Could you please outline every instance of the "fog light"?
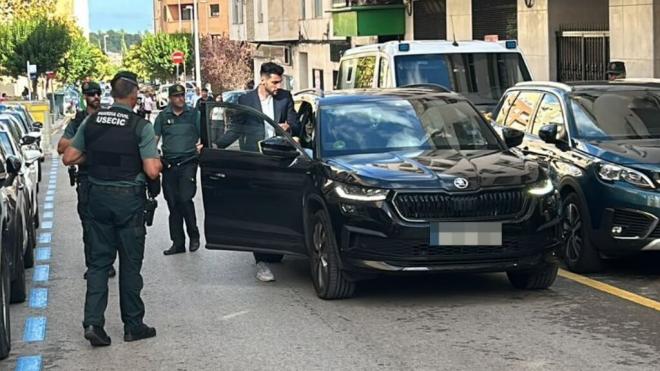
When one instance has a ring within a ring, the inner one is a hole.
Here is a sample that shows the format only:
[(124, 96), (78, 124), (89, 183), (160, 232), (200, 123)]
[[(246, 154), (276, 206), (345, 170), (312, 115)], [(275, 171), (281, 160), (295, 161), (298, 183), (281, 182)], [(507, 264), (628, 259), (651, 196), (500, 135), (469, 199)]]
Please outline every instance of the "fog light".
[(611, 231), (613, 235), (621, 235), (623, 232), (623, 227), (621, 226), (613, 226)]
[(341, 204), (341, 209), (342, 213), (347, 214), (356, 214), (358, 211), (356, 206), (355, 205), (345, 204)]

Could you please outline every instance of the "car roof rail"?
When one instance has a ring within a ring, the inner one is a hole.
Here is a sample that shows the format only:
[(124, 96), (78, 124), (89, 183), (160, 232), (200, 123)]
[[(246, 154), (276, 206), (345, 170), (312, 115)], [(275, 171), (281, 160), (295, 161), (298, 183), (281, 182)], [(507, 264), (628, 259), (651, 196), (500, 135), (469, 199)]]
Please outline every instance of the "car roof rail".
[(571, 86), (563, 83), (550, 81), (526, 81), (522, 82), (519, 82), (514, 86), (519, 87), (551, 87), (563, 90), (564, 91), (569, 92), (573, 90)]
[(320, 89), (314, 88), (309, 88), (311, 89), (306, 89), (293, 93), (293, 96), (297, 96), (303, 94), (312, 94), (316, 95), (320, 97), (324, 97), (325, 95), (324, 91)]
[(439, 84), (427, 83), (421, 83), (419, 84), (412, 84), (401, 86), (401, 88), (427, 88), (441, 92), (451, 93), (452, 91), (446, 87)]

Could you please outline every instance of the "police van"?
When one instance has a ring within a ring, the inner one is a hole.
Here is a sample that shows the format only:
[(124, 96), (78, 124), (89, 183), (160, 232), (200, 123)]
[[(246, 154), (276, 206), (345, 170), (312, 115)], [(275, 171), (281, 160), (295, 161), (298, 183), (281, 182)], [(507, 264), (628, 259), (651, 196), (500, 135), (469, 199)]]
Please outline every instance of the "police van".
[(336, 89), (400, 87), (421, 84), (435, 84), (464, 95), (483, 111), (488, 111), (495, 106), (502, 95), (507, 89), (522, 81), (530, 81), (532, 77), (524, 57), (515, 40), (506, 41), (409, 41), (401, 42), (395, 41), (358, 47), (347, 50), (341, 59), (339, 72), (336, 83)]

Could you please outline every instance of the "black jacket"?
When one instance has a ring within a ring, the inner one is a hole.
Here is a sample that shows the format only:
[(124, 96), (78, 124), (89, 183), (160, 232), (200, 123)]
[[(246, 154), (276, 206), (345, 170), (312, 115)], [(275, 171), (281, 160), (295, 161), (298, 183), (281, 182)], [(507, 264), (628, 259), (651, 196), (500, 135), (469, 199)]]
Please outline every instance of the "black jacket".
[[(265, 139), (265, 130), (263, 121), (252, 116), (246, 115), (238, 115), (231, 118), (227, 124), (227, 131), (215, 143), (221, 148), (225, 148), (238, 140), (242, 151), (257, 151), (258, 147), (257, 143)], [(294, 102), (291, 93), (285, 90), (279, 90), (276, 96), (274, 96), (274, 121), (277, 123), (288, 123), (291, 128), (291, 135), (298, 136), (300, 132), (299, 125), (294, 107)], [(257, 90), (255, 89), (239, 97), (238, 104), (248, 106), (262, 113), (261, 102)]]

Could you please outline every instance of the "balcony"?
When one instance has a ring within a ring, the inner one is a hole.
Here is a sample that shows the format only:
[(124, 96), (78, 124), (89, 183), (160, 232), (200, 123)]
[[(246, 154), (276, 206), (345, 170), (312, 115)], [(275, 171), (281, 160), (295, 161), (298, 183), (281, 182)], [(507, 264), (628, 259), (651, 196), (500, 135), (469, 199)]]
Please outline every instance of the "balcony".
[(405, 34), (405, 7), (402, 0), (333, 0), (333, 6), (331, 10), (334, 28), (334, 36), (343, 37), (370, 36), (380, 36), (401, 35)]

